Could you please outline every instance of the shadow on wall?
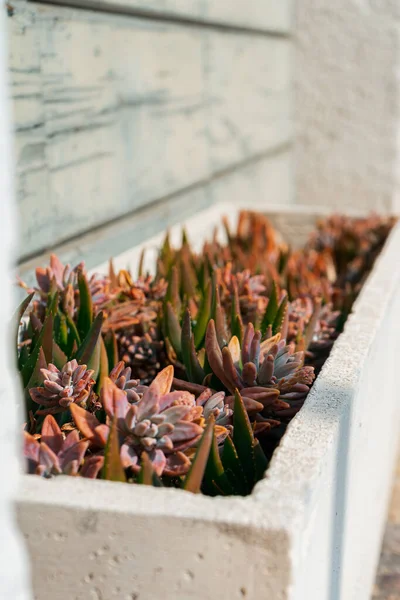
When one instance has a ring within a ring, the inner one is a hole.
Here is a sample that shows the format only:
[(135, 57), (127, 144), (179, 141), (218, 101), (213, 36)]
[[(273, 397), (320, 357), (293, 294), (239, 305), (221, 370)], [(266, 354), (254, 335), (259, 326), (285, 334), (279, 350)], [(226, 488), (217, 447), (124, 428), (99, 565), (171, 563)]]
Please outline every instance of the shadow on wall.
[(344, 558), (345, 529), (346, 515), (346, 500), (348, 484), (350, 441), (352, 418), (352, 404), (350, 401), (348, 409), (342, 417), (339, 427), (339, 433), (336, 456), (335, 473), (335, 483), (334, 496), (331, 516), (333, 525), (332, 527), (331, 550), (331, 564), (329, 588), (329, 600), (340, 600), (342, 567)]

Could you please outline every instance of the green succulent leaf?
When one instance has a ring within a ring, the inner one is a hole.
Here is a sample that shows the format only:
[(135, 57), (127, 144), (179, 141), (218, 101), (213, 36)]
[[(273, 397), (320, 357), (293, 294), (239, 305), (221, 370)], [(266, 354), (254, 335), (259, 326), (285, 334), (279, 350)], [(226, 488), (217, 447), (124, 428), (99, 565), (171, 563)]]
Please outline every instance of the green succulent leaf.
[(41, 385), (43, 382), (43, 376), (41, 372), (41, 368), (47, 368), (47, 365), (44, 353), (42, 348), (40, 348), (37, 360), (33, 370), (30, 378), (25, 388), (24, 393), (25, 398), (26, 414), (28, 415), (30, 411), (34, 412), (38, 408), (31, 398), (29, 392), (31, 388)]
[(269, 325), (273, 326), (278, 310), (279, 306), (278, 301), (278, 293), (277, 286), (275, 281), (273, 281), (272, 286), (271, 292), (269, 296), (268, 303), (264, 316), (261, 322), (261, 326), (260, 327), (262, 335), (264, 335)]
[(78, 274), (79, 302), (79, 307), (77, 319), (77, 329), (82, 340), (89, 333), (93, 320), (93, 304), (87, 277), (81, 270)]
[(25, 363), (22, 369), (21, 374), (24, 389), (26, 388), (33, 374), (39, 358), (40, 350), (42, 349), (47, 364), (52, 361), (53, 345), (53, 316), (50, 312), (46, 318), (35, 345), (28, 359)]
[(178, 357), (180, 357), (182, 349), (181, 346), (181, 337), (182, 333), (178, 318), (170, 302), (166, 302), (166, 309), (165, 322), (167, 334), (166, 336), (170, 341), (174, 350)]
[(269, 463), (267, 458), (258, 440), (259, 439), (255, 439), (253, 448), (254, 452), (255, 474), (255, 479), (254, 483), (255, 483), (263, 478), (267, 469)]
[(110, 370), (115, 367), (119, 360), (117, 340), (115, 334), (111, 329), (104, 335), (104, 342), (107, 354), (109, 367)]
[(314, 308), (313, 313), (310, 320), (307, 325), (304, 332), (304, 350), (307, 350), (313, 338), (314, 332), (318, 323), (319, 318), (321, 310), (321, 306), (322, 302), (320, 298), (316, 298), (314, 301)]
[(201, 366), (194, 346), (194, 340), (191, 325), (190, 311), (186, 309), (183, 319), (181, 337), (181, 350), (182, 358), (187, 374), (188, 380), (194, 383), (202, 384), (205, 376), (205, 372)]
[(150, 486), (153, 486), (153, 476), (155, 475), (153, 467), (150, 459), (148, 456), (147, 452), (143, 452), (141, 458), (141, 468), (139, 474), (137, 478), (137, 483)]
[(215, 433), (214, 434), (210, 450), (202, 484), (202, 490), (207, 494), (213, 496), (220, 494), (227, 495), (234, 494), (234, 490), (229, 480), (226, 475), (219, 453), (217, 439)]
[(30, 293), (20, 304), (14, 314), (12, 321), (14, 325), (15, 329), (15, 333), (14, 338), (16, 341), (16, 347), (18, 344), (18, 339), (20, 324), (22, 318), (34, 296), (34, 292)]
[(101, 311), (96, 317), (88, 333), (80, 346), (76, 352), (75, 357), (79, 364), (85, 364), (89, 366), (91, 360), (95, 352), (101, 331), (103, 320), (103, 314)]
[(68, 330), (68, 341), (65, 350), (67, 357), (72, 358), (74, 345), (78, 348), (81, 344), (81, 339), (78, 332), (77, 328), (73, 320), (70, 316), (67, 316), (66, 319)]
[(251, 492), (249, 488), (248, 482), (232, 439), (229, 435), (225, 440), (221, 457), (225, 472), (237, 495), (245, 495)]
[(181, 292), (183, 297), (192, 298), (196, 295), (196, 288), (197, 280), (195, 272), (187, 257), (184, 255), (181, 259)]
[(198, 446), (196, 453), (189, 471), (183, 483), (183, 489), (184, 489), (193, 493), (200, 493), (202, 482), (208, 461), (210, 452), (214, 437), (214, 432), (215, 420), (213, 414), (207, 419), (207, 424)]
[(281, 303), (276, 314), (272, 327), (272, 331), (273, 335), (274, 335), (280, 332), (285, 318), (287, 309), (288, 309), (288, 299), (286, 295), (281, 302)]
[(68, 359), (66, 355), (54, 340), (53, 341), (53, 349), (52, 347), (53, 354), (52, 361), (55, 366), (59, 369), (61, 370), (68, 360)]
[(173, 266), (170, 273), (169, 278), (168, 286), (164, 302), (165, 306), (169, 302), (172, 306), (177, 314), (179, 315), (181, 311), (181, 300), (179, 290), (179, 275), (177, 267)]
[(29, 352), (28, 347), (25, 345), (21, 347), (18, 358), (18, 370), (21, 371), (26, 363), (29, 359)]
[(188, 308), (187, 308), (184, 313), (181, 332), (181, 349), (182, 359), (185, 366), (189, 382), (192, 381), (191, 356), (191, 350), (192, 332), (190, 312)]
[(247, 480), (250, 490), (251, 490), (255, 481), (254, 446), (255, 440), (253, 432), (246, 409), (239, 391), (236, 388), (235, 393), (233, 421), (233, 443)]
[(118, 438), (117, 419), (115, 416), (112, 421), (104, 455), (105, 457), (102, 475), (102, 478), (111, 481), (126, 482), (125, 472), (121, 463), (119, 443)]
[(101, 335), (99, 338), (100, 353), (99, 366), (99, 375), (97, 379), (97, 390), (99, 394), (103, 384), (105, 377), (108, 377), (110, 371), (108, 357), (106, 348), (103, 337)]
[(212, 299), (212, 294), (213, 290), (209, 282), (206, 289), (201, 303), (197, 317), (196, 324), (193, 331), (194, 335), (194, 344), (197, 351), (203, 346), (207, 325), (210, 319)]
[(58, 312), (55, 317), (54, 328), (54, 336), (55, 340), (61, 349), (67, 350), (68, 346), (68, 326), (66, 316), (59, 311)]

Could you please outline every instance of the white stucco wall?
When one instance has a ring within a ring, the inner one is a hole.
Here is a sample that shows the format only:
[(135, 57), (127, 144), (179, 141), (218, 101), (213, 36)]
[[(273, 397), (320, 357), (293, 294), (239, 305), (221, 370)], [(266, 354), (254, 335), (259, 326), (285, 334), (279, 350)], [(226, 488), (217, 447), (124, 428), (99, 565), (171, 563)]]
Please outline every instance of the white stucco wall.
[(14, 308), (11, 287), (3, 284), (10, 279), (10, 266), (14, 240), (13, 230), (12, 194), (10, 150), (10, 139), (9, 135), (11, 123), (6, 103), (8, 95), (6, 88), (6, 45), (4, 21), (5, 13), (2, 6), (0, 13), (0, 279), (3, 283), (2, 289), (0, 319), (0, 374), (1, 378), (0, 397), (1, 423), (0, 446), (1, 468), (0, 505), (0, 599), (5, 600), (29, 600), (30, 596), (27, 584), (25, 558), (16, 528), (11, 500), (15, 493), (19, 478), (19, 461), (17, 451), (17, 433), (20, 429), (20, 419), (17, 413), (10, 360), (9, 320)]
[(301, 204), (324, 205), (339, 209), (348, 205), (367, 210), (376, 209), (382, 211), (400, 210), (400, 163), (399, 159), (400, 131), (400, 50), (400, 1), (394, 0), (297, 0), (295, 30), (295, 109), (296, 171), (295, 176), (296, 202)]

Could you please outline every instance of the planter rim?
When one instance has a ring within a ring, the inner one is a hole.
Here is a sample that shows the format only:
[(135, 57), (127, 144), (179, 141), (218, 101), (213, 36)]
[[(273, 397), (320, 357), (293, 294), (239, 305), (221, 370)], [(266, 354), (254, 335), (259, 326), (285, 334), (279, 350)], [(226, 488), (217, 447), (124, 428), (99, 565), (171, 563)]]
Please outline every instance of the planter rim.
[[(400, 222), (395, 225), (386, 242), (354, 305), (353, 310), (346, 323), (344, 331), (335, 342), (330, 355), (315, 382), (301, 410), (291, 422), (276, 451), (264, 478), (255, 487), (252, 494), (246, 497), (210, 497), (192, 494), (181, 490), (132, 485), (98, 480), (94, 481), (62, 476), (49, 480), (24, 474), (16, 498), (18, 504), (34, 503), (75, 508), (85, 511), (101, 510), (175, 519), (186, 519), (211, 522), (241, 529), (300, 531), (312, 508), (316, 482), (330, 448), (339, 433), (341, 419), (352, 400), (362, 374), (362, 366), (373, 344), (384, 315), (400, 282), (400, 262), (397, 257), (400, 244)], [(222, 204), (197, 214), (185, 223), (190, 238), (204, 239), (202, 234), (210, 234), (221, 215), (228, 213), (233, 220), (231, 204)], [(331, 212), (312, 207), (301, 210), (296, 207), (262, 207), (264, 213), (273, 212), (324, 216)], [(161, 234), (115, 259), (116, 266), (126, 266), (128, 259), (137, 260), (143, 247), (158, 243), (164, 238)], [(180, 237), (181, 225), (171, 228), (171, 242)], [(101, 265), (96, 271), (104, 270), (106, 265)]]

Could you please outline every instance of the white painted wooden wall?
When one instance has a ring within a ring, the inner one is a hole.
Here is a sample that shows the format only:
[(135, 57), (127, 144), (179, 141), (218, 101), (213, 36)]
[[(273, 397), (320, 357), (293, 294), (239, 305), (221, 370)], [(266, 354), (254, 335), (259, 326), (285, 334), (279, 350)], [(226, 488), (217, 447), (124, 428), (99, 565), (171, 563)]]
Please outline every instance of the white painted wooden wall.
[(400, 212), (400, 0), (298, 0), (296, 4), (295, 33), (295, 107), (296, 167), (295, 182), (297, 202), (310, 205), (322, 205), (337, 209), (351, 205), (365, 211)]
[(16, 237), (14, 215), (14, 200), (12, 192), (11, 125), (7, 95), (7, 69), (5, 11), (0, 9), (0, 279), (2, 283), (0, 322), (0, 375), (1, 379), (0, 392), (1, 427), (0, 442), (1, 472), (0, 499), (0, 599), (5, 600), (29, 600), (30, 594), (27, 576), (27, 566), (24, 553), (16, 526), (12, 501), (20, 479), (20, 462), (17, 447), (21, 442), (20, 434), (22, 418), (17, 409), (17, 394), (14, 388), (15, 379), (12, 360), (9, 319), (14, 309), (10, 275)]
[[(222, 186), (233, 176), (247, 182), (243, 187), (250, 200), (269, 198), (276, 204), (292, 202), (290, 153), (293, 131), (291, 109), (291, 49), (290, 29), (291, 1), (229, 0), (72, 0), (80, 8), (13, 0), (14, 15), (8, 19), (10, 38), (10, 67), (16, 138), (16, 183), (22, 233), (19, 257), (26, 260), (64, 242), (73, 253), (89, 246), (88, 265), (100, 262), (112, 251), (121, 251), (143, 239), (144, 207), (153, 206), (146, 223), (154, 230), (212, 203)], [(129, 221), (129, 232), (120, 233)]]

